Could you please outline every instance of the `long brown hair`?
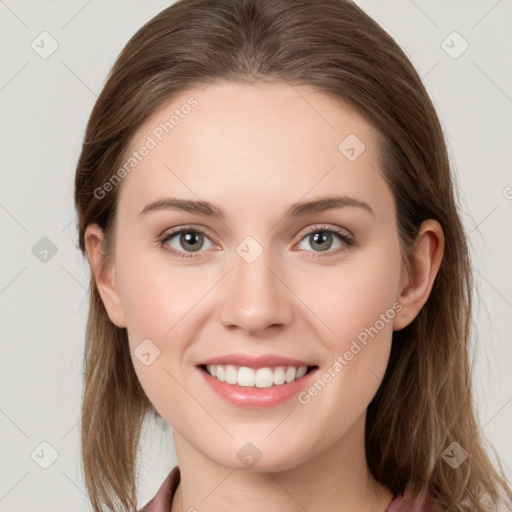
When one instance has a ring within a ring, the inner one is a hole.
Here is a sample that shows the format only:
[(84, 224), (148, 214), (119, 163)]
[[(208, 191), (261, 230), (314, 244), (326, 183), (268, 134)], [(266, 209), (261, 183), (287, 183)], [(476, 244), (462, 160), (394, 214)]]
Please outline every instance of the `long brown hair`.
[[(367, 463), (375, 479), (395, 493), (403, 493), (408, 485), (435, 498), (442, 510), (471, 511), (495, 510), (501, 495), (512, 496), (498, 458), (500, 472), (493, 466), (480, 433), (473, 396), (469, 344), (473, 282), (466, 237), (458, 212), (443, 131), (432, 103), (414, 67), (396, 42), (373, 20), (350, 0), (181, 0), (156, 15), (133, 36), (118, 57), (91, 114), (76, 172), (75, 202), (78, 213), (79, 248), (85, 253), (84, 232), (89, 223), (98, 223), (106, 235), (104, 258), (111, 258), (119, 185), (107, 193), (97, 192), (122, 165), (133, 136), (145, 120), (176, 95), (188, 88), (217, 80), (253, 84), (260, 80), (305, 85), (350, 105), (376, 128), (382, 140), (381, 169), (394, 195), (401, 246), (408, 251), (422, 221), (429, 218), (439, 221), (445, 233), (444, 257), (428, 301), (409, 327), (394, 333), (389, 364), (382, 384), (367, 410), (366, 437)], [(94, 511), (136, 510), (136, 459), (142, 424), (147, 414), (159, 417), (138, 381), (130, 358), (127, 331), (110, 322), (91, 274), (89, 315), (86, 334), (81, 432), (83, 472)], [(455, 470), (441, 456), (454, 441), (467, 452), (467, 459)]]

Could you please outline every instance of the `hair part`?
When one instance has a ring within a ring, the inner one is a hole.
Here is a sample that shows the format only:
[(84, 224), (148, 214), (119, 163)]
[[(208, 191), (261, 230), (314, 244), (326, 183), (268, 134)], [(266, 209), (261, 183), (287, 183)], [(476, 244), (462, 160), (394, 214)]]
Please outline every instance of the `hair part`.
[[(365, 434), (367, 463), (374, 478), (395, 493), (402, 493), (412, 484), (419, 493), (433, 496), (441, 510), (480, 512), (498, 504), (503, 491), (512, 498), (501, 464), (499, 474), (486, 453), (473, 400), (469, 349), (473, 280), (465, 232), (458, 213), (445, 141), (437, 114), (416, 70), (396, 42), (373, 20), (350, 0), (180, 0), (151, 19), (130, 39), (116, 61), (89, 118), (75, 179), (75, 203), (78, 214), (78, 247), (85, 253), (84, 230), (93, 222), (103, 228), (105, 260), (113, 257), (117, 202), (122, 182), (100, 200), (94, 194), (122, 164), (134, 137), (144, 122), (182, 91), (215, 81), (251, 84), (274, 82), (308, 86), (353, 108), (376, 129), (381, 150), (381, 171), (393, 193), (401, 247), (406, 261), (422, 220), (436, 219), (446, 235), (443, 260), (427, 303), (408, 327), (394, 333), (389, 364), (379, 389), (368, 408)], [(143, 419), (149, 413), (159, 416), (140, 385), (130, 357), (127, 331), (111, 323), (91, 274), (89, 316), (86, 330), (81, 435), (83, 472), (94, 512), (136, 509), (136, 457)], [(442, 458), (442, 452), (454, 441), (467, 451), (468, 459), (455, 471)]]

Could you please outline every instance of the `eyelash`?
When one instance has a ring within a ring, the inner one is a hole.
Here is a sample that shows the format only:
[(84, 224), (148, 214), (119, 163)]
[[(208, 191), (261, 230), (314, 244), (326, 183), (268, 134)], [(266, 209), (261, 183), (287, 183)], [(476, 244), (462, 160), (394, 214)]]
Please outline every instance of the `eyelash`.
[[(190, 233), (199, 233), (208, 238), (208, 235), (206, 231), (200, 228), (192, 227), (184, 227), (166, 234), (159, 238), (159, 246), (165, 251), (179, 258), (190, 258), (203, 257), (192, 253), (187, 253), (184, 251), (177, 251), (169, 247), (166, 243), (177, 235), (185, 232)], [(343, 244), (349, 247), (355, 246), (355, 240), (348, 235), (347, 235), (345, 231), (340, 229), (321, 225), (313, 228), (304, 234), (300, 240), (299, 243), (312, 234), (319, 232), (333, 234), (337, 236)], [(328, 257), (337, 254), (346, 248), (339, 248), (334, 251), (325, 251), (326, 255), (321, 254), (323, 251), (317, 252), (316, 256), (309, 256), (313, 258)], [(197, 251), (201, 253), (205, 251)]]

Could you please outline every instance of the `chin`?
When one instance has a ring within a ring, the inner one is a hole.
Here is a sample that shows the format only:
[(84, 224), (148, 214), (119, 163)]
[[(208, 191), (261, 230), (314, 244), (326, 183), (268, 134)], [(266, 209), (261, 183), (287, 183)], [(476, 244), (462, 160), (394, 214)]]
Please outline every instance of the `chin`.
[(267, 472), (271, 473), (276, 472), (286, 471), (294, 468), (305, 462), (306, 458), (302, 450), (300, 458), (295, 448), (288, 451), (281, 451), (277, 452), (273, 449), (271, 454), (265, 454), (265, 448), (259, 450), (255, 444), (248, 442), (232, 454), (226, 458), (226, 453), (220, 454), (212, 454), (208, 457), (211, 461), (228, 469), (235, 471), (256, 472)]

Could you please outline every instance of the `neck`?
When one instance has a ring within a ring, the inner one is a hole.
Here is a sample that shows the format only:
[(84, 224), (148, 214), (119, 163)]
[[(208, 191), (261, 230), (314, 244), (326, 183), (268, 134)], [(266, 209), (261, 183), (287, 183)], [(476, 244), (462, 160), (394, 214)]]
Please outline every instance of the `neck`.
[(295, 512), (300, 509), (315, 512), (334, 510), (341, 512), (384, 512), (393, 497), (392, 493), (373, 478), (366, 464), (364, 437), (364, 414), (338, 442), (308, 459), (299, 462), (289, 469), (274, 471), (270, 468), (260, 471), (245, 471), (219, 465), (196, 450), (175, 431), (174, 439), (180, 470), (181, 480), (173, 501), (172, 512), (198, 511), (211, 512), (222, 510), (226, 512), (254, 512), (264, 510), (270, 512)]

